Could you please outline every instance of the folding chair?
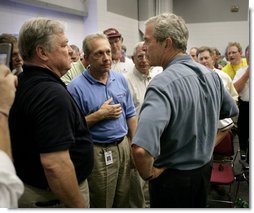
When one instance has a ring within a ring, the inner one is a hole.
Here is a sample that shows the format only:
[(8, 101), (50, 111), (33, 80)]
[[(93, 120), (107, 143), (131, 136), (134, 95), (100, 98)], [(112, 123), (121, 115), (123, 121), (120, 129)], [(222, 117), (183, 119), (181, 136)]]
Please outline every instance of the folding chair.
[(233, 208), (235, 200), (235, 196), (233, 199), (231, 191), (232, 185), (235, 181), (234, 168), (234, 163), (236, 156), (236, 154), (234, 157), (234, 151), (233, 140), (230, 130), (222, 142), (215, 147), (213, 155), (214, 159), (213, 160), (211, 177), (210, 182), (211, 184), (219, 186), (228, 186), (228, 190), (226, 194), (227, 199), (225, 199), (225, 195), (223, 198), (215, 199), (210, 199), (209, 202), (214, 202), (225, 203), (230, 204)]
[[(239, 193), (240, 183), (246, 182), (249, 186), (249, 168), (248, 157), (246, 161), (242, 160), (239, 160), (240, 166), (241, 164), (241, 169), (240, 174), (235, 175), (237, 184), (236, 189), (236, 198), (237, 200), (238, 191)], [(240, 150), (239, 151), (240, 153)], [(248, 151), (247, 152), (248, 154)]]

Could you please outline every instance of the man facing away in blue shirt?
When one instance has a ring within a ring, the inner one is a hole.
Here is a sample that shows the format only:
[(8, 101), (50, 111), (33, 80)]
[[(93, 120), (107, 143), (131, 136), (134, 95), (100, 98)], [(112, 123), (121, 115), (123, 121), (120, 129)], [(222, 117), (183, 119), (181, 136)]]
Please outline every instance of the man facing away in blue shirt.
[(135, 164), (142, 178), (149, 181), (150, 201), (151, 208), (189, 208), (206, 207), (206, 203), (211, 172), (211, 159), (215, 142), (215, 138), (217, 130), (218, 120), (225, 118), (232, 117), (238, 114), (238, 109), (233, 99), (225, 89), (219, 76), (202, 65), (194, 62), (190, 56), (186, 55), (186, 51), (188, 36), (188, 30), (182, 18), (170, 13), (166, 13), (151, 18), (147, 21), (144, 36), (145, 41), (143, 48), (149, 61), (151, 66), (163, 66), (163, 72), (152, 80), (149, 85), (145, 97), (144, 102), (141, 108), (137, 130), (132, 142), (132, 149)]

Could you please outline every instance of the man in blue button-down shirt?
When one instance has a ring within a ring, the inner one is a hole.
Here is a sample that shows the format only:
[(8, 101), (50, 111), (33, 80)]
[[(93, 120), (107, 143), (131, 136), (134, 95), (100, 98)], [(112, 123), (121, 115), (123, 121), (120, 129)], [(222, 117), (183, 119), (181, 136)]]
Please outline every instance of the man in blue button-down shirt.
[(94, 149), (95, 163), (92, 173), (88, 178), (90, 194), (90, 203), (92, 208), (109, 208), (116, 207), (118, 208), (129, 207), (129, 191), (130, 159), (130, 145), (128, 140), (131, 141), (136, 129), (136, 114), (130, 91), (129, 92), (128, 84), (122, 74), (110, 70), (112, 61), (110, 44), (106, 36), (102, 34), (93, 34), (86, 37), (83, 42), (84, 57), (89, 61), (90, 67), (68, 85), (68, 90), (76, 101), (83, 113), (85, 117), (91, 133), (94, 144)]

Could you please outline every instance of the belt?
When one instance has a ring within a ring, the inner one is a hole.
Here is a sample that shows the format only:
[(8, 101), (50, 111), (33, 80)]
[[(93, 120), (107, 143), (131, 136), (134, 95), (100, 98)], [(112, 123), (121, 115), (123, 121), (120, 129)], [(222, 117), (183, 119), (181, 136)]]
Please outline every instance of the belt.
[(176, 169), (168, 168), (165, 170), (164, 171), (162, 174), (168, 175), (172, 174), (172, 172), (180, 174), (190, 174), (194, 173), (199, 172), (207, 168), (211, 168), (212, 164), (212, 163), (210, 160), (209, 162), (202, 166), (198, 168), (189, 170), (180, 170)]
[(124, 137), (122, 137), (112, 142), (108, 143), (103, 143), (93, 142), (93, 144), (100, 146), (106, 147), (114, 145), (117, 145), (121, 143), (124, 139)]

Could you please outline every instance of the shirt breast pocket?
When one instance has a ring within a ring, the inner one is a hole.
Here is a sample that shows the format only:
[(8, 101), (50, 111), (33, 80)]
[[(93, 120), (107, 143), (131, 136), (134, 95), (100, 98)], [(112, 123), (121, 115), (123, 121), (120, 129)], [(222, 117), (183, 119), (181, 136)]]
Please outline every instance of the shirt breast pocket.
[(126, 94), (127, 93), (124, 92), (120, 93), (116, 94), (116, 96), (114, 97), (115, 101), (114, 99), (115, 104), (120, 103), (122, 106), (125, 102), (126, 98)]

